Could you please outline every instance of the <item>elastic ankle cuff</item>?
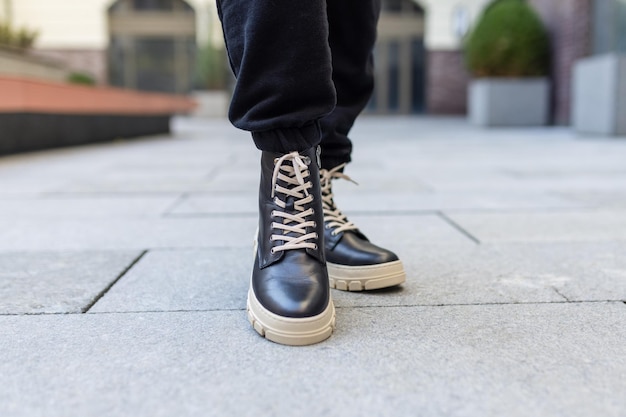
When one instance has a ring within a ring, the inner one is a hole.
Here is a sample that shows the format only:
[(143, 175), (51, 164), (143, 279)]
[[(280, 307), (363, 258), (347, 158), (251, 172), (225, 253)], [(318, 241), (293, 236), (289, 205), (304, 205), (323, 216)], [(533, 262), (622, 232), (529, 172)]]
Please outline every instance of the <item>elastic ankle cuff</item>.
[(314, 122), (298, 128), (286, 128), (263, 131), (252, 132), (252, 137), (255, 144), (259, 150), (278, 153), (287, 153), (295, 151), (303, 151), (319, 145), (321, 138), (321, 129), (318, 122)]

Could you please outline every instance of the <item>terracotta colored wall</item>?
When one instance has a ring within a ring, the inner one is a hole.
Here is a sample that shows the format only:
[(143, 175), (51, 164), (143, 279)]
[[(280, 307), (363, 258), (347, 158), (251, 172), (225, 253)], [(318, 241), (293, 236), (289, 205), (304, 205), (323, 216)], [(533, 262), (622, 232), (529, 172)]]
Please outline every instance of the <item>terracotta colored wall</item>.
[(0, 113), (35, 113), (58, 114), (107, 114), (126, 115), (130, 114), (143, 115), (186, 113), (194, 109), (196, 103), (187, 97), (152, 93), (143, 93), (115, 88), (89, 87), (21, 78), (5, 77), (0, 77)]

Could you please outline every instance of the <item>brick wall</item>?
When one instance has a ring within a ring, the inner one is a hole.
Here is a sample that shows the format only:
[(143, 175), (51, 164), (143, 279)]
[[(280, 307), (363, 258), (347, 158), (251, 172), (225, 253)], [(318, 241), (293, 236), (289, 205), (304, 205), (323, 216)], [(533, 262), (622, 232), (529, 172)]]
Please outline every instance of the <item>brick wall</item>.
[(572, 66), (576, 61), (590, 53), (591, 41), (592, 0), (529, 0), (540, 14), (547, 26), (551, 36), (553, 57), (552, 67), (553, 91), (552, 103), (553, 115), (553, 121), (557, 124), (570, 124), (571, 78)]
[(426, 78), (427, 88), (426, 92), (427, 112), (433, 114), (465, 114), (467, 110), (467, 87), (469, 80), (469, 76), (465, 68), (461, 51), (446, 51), (430, 50), (427, 54), (427, 71)]

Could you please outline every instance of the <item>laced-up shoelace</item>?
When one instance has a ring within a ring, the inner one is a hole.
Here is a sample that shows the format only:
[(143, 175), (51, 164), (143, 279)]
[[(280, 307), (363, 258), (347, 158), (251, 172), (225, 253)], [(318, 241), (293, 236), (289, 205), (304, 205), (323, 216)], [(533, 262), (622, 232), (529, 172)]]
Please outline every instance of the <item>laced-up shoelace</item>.
[[(276, 159), (272, 179), (272, 196), (276, 205), (285, 210), (288, 204), (286, 200), (290, 196), (294, 198), (293, 206), (296, 212), (295, 214), (284, 211), (274, 210), (271, 214), (272, 218), (282, 218), (282, 223), (272, 222), (272, 229), (282, 230), (282, 234), (272, 234), (270, 240), (275, 241), (283, 241), (284, 243), (271, 249), (272, 253), (289, 250), (306, 248), (317, 249), (315, 241), (318, 237), (316, 232), (306, 233), (306, 227), (316, 227), (316, 222), (307, 218), (314, 214), (314, 208), (304, 209), (304, 205), (313, 201), (313, 195), (309, 193), (309, 189), (313, 187), (312, 181), (305, 181), (310, 175), (308, 168), (309, 158), (300, 156), (298, 152), (293, 152)], [(287, 184), (288, 188), (281, 185), (279, 180)], [(278, 194), (284, 195), (284, 200), (279, 199)]]
[(333, 179), (344, 179), (359, 185), (348, 176), (340, 172), (346, 164), (344, 163), (330, 170), (320, 169), (323, 212), (325, 225), (326, 228), (333, 229), (331, 233), (333, 236), (344, 231), (354, 230), (358, 229), (336, 206), (333, 199), (332, 187), (331, 183)]

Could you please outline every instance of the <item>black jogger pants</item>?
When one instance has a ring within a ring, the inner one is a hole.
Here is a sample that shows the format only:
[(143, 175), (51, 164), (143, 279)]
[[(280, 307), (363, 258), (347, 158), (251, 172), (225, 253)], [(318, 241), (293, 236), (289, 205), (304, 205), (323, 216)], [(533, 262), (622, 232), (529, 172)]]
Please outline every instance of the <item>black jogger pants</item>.
[(235, 127), (252, 132), (253, 139), (258, 149), (281, 153), (304, 150), (322, 143), (322, 167), (329, 169), (349, 160), (352, 147), (348, 134), (356, 118), (368, 102), (373, 89), (373, 66), (372, 51), (376, 36), (376, 26), (380, 10), (380, 0), (218, 0), (218, 8), (223, 27), (230, 63), (237, 80), (229, 112), (229, 118)]

